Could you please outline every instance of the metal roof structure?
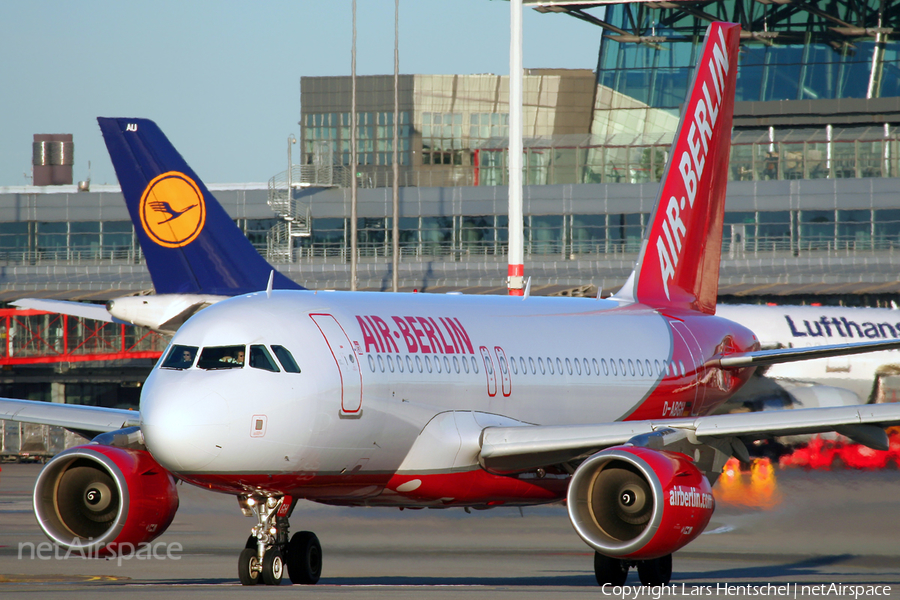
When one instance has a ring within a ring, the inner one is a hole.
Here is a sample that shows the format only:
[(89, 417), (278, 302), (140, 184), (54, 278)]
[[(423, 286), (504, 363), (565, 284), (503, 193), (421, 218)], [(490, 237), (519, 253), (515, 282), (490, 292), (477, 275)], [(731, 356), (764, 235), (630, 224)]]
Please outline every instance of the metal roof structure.
[[(786, 44), (826, 43), (836, 49), (863, 40), (870, 40), (879, 35), (891, 35), (900, 25), (900, 7), (896, 3), (876, 0), (695, 0), (565, 1), (549, 1), (525, 2), (539, 12), (564, 13), (603, 28), (608, 39), (622, 43), (657, 44), (668, 42), (693, 42), (708, 22), (723, 21), (738, 23), (742, 26), (742, 41), (771, 45)], [(589, 13), (588, 9), (615, 5), (623, 10), (628, 20), (618, 22)]]

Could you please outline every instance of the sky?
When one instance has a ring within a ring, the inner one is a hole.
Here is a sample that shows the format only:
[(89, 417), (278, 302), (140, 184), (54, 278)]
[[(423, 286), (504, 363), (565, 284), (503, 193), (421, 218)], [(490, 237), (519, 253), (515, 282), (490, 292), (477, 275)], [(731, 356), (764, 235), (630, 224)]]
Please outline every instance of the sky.
[[(34, 0), (0, 2), (0, 186), (30, 185), (32, 140), (35, 133), (71, 133), (74, 137), (74, 181), (88, 178), (88, 160), (93, 184), (118, 183), (95, 117), (146, 117), (155, 121), (205, 183), (264, 182), (285, 168), (288, 135), (299, 135), (301, 76), (350, 76), (352, 28), (351, 0), (263, 0), (258, 2), (218, 0), (155, 0), (150, 2)], [(501, 0), (400, 0), (400, 73), (407, 74), (509, 73), (509, 3)], [(564, 14), (541, 14), (526, 8), (523, 15), (524, 68), (596, 68), (601, 29)], [(393, 74), (394, 6), (393, 0), (357, 0), (357, 75)]]

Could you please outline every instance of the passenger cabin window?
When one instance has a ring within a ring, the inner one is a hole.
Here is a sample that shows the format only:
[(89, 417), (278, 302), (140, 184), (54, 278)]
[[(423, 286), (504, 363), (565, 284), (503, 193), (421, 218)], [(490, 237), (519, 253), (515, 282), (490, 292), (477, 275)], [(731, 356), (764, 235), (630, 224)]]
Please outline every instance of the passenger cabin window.
[(264, 345), (251, 345), (250, 349), (249, 366), (253, 368), (260, 369), (272, 372), (279, 372), (279, 369), (271, 355)]
[(192, 366), (198, 350), (198, 347), (179, 345), (173, 346), (166, 359), (161, 366), (164, 368), (180, 370), (188, 369)]
[(292, 355), (288, 349), (279, 345), (272, 345), (271, 347), (281, 365), (285, 372), (292, 373), (300, 373), (301, 369), (295, 361)]
[(240, 345), (238, 346), (229, 346), (207, 347), (202, 349), (197, 365), (200, 369), (212, 370), (241, 368), (244, 366), (245, 352), (245, 346)]

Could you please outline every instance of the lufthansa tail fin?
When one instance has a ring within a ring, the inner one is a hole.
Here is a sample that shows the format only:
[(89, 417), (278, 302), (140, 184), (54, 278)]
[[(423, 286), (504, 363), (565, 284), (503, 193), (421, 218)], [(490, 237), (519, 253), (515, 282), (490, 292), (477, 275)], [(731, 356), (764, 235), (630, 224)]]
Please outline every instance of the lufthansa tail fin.
[(655, 209), (645, 234), (638, 260), (631, 277), (616, 297), (658, 307), (682, 307), (713, 314), (716, 306), (724, 211), (740, 33), (739, 25), (713, 22), (709, 27), (662, 180)]
[[(97, 118), (111, 158), (157, 294), (188, 293), (230, 296), (264, 290), (272, 268), (260, 255), (154, 122), (146, 119), (128, 118)], [(274, 289), (305, 289), (275, 270)]]

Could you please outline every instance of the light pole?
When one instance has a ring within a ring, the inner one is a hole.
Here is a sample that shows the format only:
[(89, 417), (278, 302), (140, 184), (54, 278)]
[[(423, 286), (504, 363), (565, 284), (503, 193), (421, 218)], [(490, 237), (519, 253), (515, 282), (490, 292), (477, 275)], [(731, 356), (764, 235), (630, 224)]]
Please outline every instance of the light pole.
[(509, 295), (518, 296), (524, 295), (524, 254), (522, 173), (523, 159), (523, 125), (522, 104), (523, 100), (522, 37), (522, 0), (510, 0), (510, 62), (509, 85), (509, 172), (508, 189), (509, 197), (508, 220), (508, 291)]
[(392, 277), (392, 291), (396, 293), (399, 289), (399, 268), (400, 260), (399, 237), (399, 152), (398, 148), (399, 140), (399, 129), (400, 125), (399, 118), (399, 0), (395, 0), (395, 36), (394, 59), (394, 95), (393, 140), (393, 154), (392, 158), (393, 178), (392, 203), (393, 207), (392, 228), (392, 256), (393, 260)]
[(350, 117), (351, 137), (351, 213), (350, 236), (351, 262), (350, 287), (351, 291), (357, 291), (357, 195), (358, 191), (357, 172), (358, 157), (357, 152), (357, 123), (356, 94), (356, 11), (357, 1), (352, 0), (352, 38), (351, 61), (351, 113)]

